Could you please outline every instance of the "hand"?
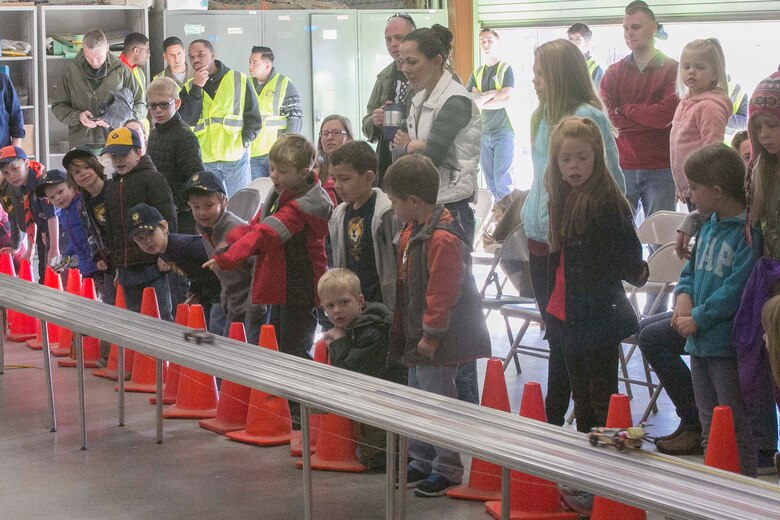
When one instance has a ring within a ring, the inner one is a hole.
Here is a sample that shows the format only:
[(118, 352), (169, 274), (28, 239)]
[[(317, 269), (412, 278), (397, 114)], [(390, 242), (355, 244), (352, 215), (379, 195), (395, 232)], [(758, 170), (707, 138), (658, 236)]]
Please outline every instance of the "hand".
[(193, 80), (193, 84), (203, 88), (209, 77), (208, 71), (205, 67), (198, 70), (194, 73)]
[(689, 316), (685, 317), (678, 317), (675, 322), (673, 319), (673, 326), (680, 336), (686, 338), (693, 335), (697, 332), (698, 328), (695, 321), (692, 317)]
[(414, 140), (409, 142), (406, 146), (406, 152), (407, 154), (423, 152), (425, 151), (426, 144), (426, 140)]
[(105, 128), (110, 128), (109, 124), (102, 120), (102, 119), (98, 119), (93, 121), (97, 127), (98, 126)]
[(380, 128), (383, 127), (384, 115), (384, 106), (391, 101), (387, 101), (379, 108), (375, 109), (372, 113), (372, 119), (373, 125)]
[(418, 344), (417, 350), (419, 354), (430, 359), (433, 359), (438, 345), (434, 343), (427, 337), (424, 334)]
[(96, 267), (101, 271), (105, 271), (108, 270), (108, 265), (105, 260), (100, 260), (96, 263)]
[(17, 254), (19, 252), (19, 248), (13, 249), (15, 248), (9, 247), (2, 247), (4, 248), (0, 248), (0, 254), (5, 254), (5, 253), (9, 254), (13, 256)]
[(87, 128), (95, 128), (98, 124), (90, 118), (94, 117), (90, 111), (84, 111), (79, 114), (79, 122)]
[(158, 256), (157, 263), (158, 271), (163, 272), (165, 272), (170, 271), (171, 267), (170, 265), (159, 257)]
[(51, 264), (52, 260), (60, 255), (59, 249), (54, 247), (50, 247), (48, 252), (47, 255), (47, 264)]
[(202, 268), (207, 269), (209, 269), (213, 271), (217, 271), (219, 268), (215, 260), (215, 259), (212, 258), (205, 262), (202, 266)]
[(689, 294), (685, 293), (681, 293), (677, 295), (676, 301), (674, 307), (673, 317), (672, 318), (673, 324), (676, 319), (682, 317), (690, 317), (692, 313), (693, 303), (691, 298)]
[(398, 129), (393, 140), (393, 144), (397, 147), (401, 147), (411, 142), (411, 140), (408, 133)]
[(346, 335), (345, 329), (339, 327), (335, 327), (323, 333), (323, 339), (328, 346), (332, 341), (340, 339)]
[(119, 273), (118, 269), (115, 273), (114, 279), (113, 281), (114, 287), (118, 287), (119, 285)]
[(685, 233), (678, 230), (675, 245), (675, 251), (679, 258), (686, 260), (690, 260), (691, 256), (691, 252), (688, 246), (690, 242), (690, 236)]
[(32, 257), (33, 253), (33, 249), (32, 244), (25, 252), (22, 257), (22, 259), (28, 262), (31, 262)]

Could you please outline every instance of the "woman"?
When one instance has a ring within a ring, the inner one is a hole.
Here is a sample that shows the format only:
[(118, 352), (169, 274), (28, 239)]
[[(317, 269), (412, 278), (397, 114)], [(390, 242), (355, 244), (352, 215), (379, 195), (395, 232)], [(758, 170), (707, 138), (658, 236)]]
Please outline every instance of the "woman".
[(461, 84), (454, 80), (451, 73), (445, 68), (451, 51), (452, 34), (446, 27), (436, 24), (432, 27), (414, 30), (405, 36), (400, 47), (401, 70), (406, 76), (412, 89), (417, 92), (413, 99), (407, 123), (409, 132), (399, 130), (394, 138), (393, 160), (405, 154), (422, 153), (428, 156), (437, 167), (440, 177), (439, 203), (443, 204), (459, 220), (471, 244), (475, 230), (474, 214), (469, 204), (473, 199), (477, 188), (477, 175), (480, 152), (481, 126), (479, 113), (468, 92)]
[(335, 114), (326, 117), (321, 124), (317, 147), (319, 156), (316, 162), (319, 169), (318, 176), (323, 187), (329, 195), (334, 203), (334, 207), (340, 203), (334, 189), (333, 182), (328, 173), (328, 158), (334, 151), (344, 144), (353, 140), (353, 135), (351, 123), (346, 117)]
[[(612, 127), (592, 84), (584, 58), (576, 46), (567, 40), (561, 39), (543, 44), (536, 49), (533, 70), (533, 82), (540, 104), (531, 117), (533, 177), (532, 186), (521, 212), (521, 218), (527, 235), (530, 255), (530, 272), (533, 289), (543, 320), (548, 321), (547, 306), (552, 289), (548, 283), (548, 268), (550, 257), (548, 234), (548, 195), (544, 185), (544, 178), (549, 159), (549, 138), (551, 130), (565, 117), (573, 115), (591, 119), (597, 124), (604, 142), (606, 165), (621, 192), (625, 193), (625, 181), (618, 162), (618, 154)], [(548, 423), (563, 425), (566, 411), (569, 405), (570, 387), (561, 338), (549, 337), (548, 391), (545, 404)]]

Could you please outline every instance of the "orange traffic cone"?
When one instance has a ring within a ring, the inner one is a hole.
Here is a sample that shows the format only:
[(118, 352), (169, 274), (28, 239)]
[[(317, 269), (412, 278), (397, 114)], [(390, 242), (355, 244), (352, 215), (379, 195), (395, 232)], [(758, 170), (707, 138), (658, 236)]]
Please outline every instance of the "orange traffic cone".
[[(216, 410), (218, 402), (218, 396), (216, 380), (215, 376), (206, 374), (187, 367), (181, 367), (181, 373), (177, 392), (176, 403), (164, 411), (163, 417), (169, 419), (197, 419), (212, 418), (216, 416)], [(188, 327), (195, 329), (206, 329), (205, 317), (202, 305), (197, 304), (190, 307), (188, 323)]]
[[(501, 466), (474, 458), (472, 462), (469, 475), (468, 484), (456, 487), (447, 491), (448, 497), (471, 500), (490, 501), (500, 500), (501, 490)], [(501, 358), (490, 358), (487, 364), (485, 378), (483, 386), (481, 406), (503, 411), (510, 412), (510, 406), (502, 362)]]
[[(324, 414), (310, 414), (309, 426), (310, 428), (310, 453), (316, 452), (316, 445), (319, 434), (320, 423)], [(302, 445), (302, 435), (300, 431), (293, 431), (290, 443), (290, 452), (292, 457), (301, 457), (303, 452)], [(327, 363), (327, 347), (324, 340), (322, 339), (315, 343), (313, 358), (315, 362)]]
[(2, 253), (0, 256), (0, 274), (4, 274), (10, 276), (15, 277), (16, 275), (12, 257), (10, 253)]
[[(62, 291), (62, 281), (59, 275), (54, 272), (51, 268), (47, 267), (44, 280), (44, 286), (57, 290)], [(60, 326), (48, 322), (47, 327), (50, 351), (57, 348), (59, 345), (59, 340)], [(34, 350), (42, 350), (42, 339), (40, 324), (35, 338), (26, 342), (27, 346)]]
[[(311, 469), (318, 470), (348, 472), (358, 473), (367, 471), (367, 467), (358, 460), (356, 454), (355, 426), (352, 420), (328, 412), (321, 420), (316, 453), (311, 456)], [(295, 466), (302, 469), (302, 461), (297, 461)]]
[[(156, 359), (138, 352), (134, 352), (134, 357), (132, 374), (132, 378), (124, 387), (126, 392), (156, 393)], [(160, 319), (159, 309), (155, 291), (153, 287), (148, 287), (143, 290), (140, 314)], [(117, 392), (119, 387), (114, 387)]]
[[(252, 388), (249, 402), (246, 425), (246, 429), (225, 433), (226, 437), (235, 441), (263, 446), (272, 446), (290, 443), (291, 433), (291, 417), (287, 399), (272, 395)], [(260, 347), (278, 351), (274, 327), (270, 325), (262, 325), (259, 342)]]
[[(609, 520), (617, 518), (628, 520), (646, 520), (646, 511), (630, 506), (599, 496), (595, 496), (591, 516), (591, 520)], [(633, 426), (629, 396), (622, 394), (612, 394), (610, 401), (606, 425), (607, 428), (627, 428)]]
[[(250, 388), (224, 379), (221, 384), (215, 419), (206, 419), (199, 421), (199, 427), (221, 434), (245, 429), (251, 390)], [(239, 322), (230, 323), (229, 338), (246, 343), (246, 336), (243, 323)]]
[[(84, 336), (82, 339), (82, 349), (84, 364), (85, 368), (96, 368), (98, 362), (100, 358), (100, 341), (95, 337)], [(96, 301), (97, 299), (95, 286), (93, 278), (85, 278), (82, 282), (82, 296)], [(76, 367), (76, 360), (72, 358), (69, 358), (58, 361), (58, 366), (63, 367)]]
[[(30, 339), (34, 339), (40, 326), (38, 319), (9, 309), (7, 312), (8, 328), (7, 338), (11, 341), (18, 342), (25, 342)], [(19, 279), (32, 282), (32, 271), (30, 263), (26, 260), (22, 259), (20, 263), (18, 275)]]
[[(119, 361), (117, 345), (112, 344), (110, 350), (108, 361), (106, 368), (95, 370), (92, 375), (113, 380), (118, 380)], [(129, 349), (124, 349), (125, 367), (125, 377), (128, 378), (132, 371), (133, 360), (135, 352)], [(127, 309), (125, 300), (124, 291), (121, 285), (117, 285), (116, 290), (116, 296), (114, 306), (123, 309)]]
[[(178, 390), (181, 371), (181, 365), (170, 363), (169, 362), (164, 383), (163, 398), (163, 404), (167, 405), (175, 403)], [(182, 303), (177, 305), (175, 323), (187, 327), (189, 320), (189, 305)], [(150, 404), (156, 404), (157, 400), (156, 395), (149, 398)]]
[(733, 420), (733, 416), (730, 407), (722, 405), (714, 407), (712, 418), (709, 438), (704, 460), (705, 465), (736, 473), (740, 473), (741, 468), (738, 453), (736, 435)]
[[(66, 357), (72, 354), (71, 349), (73, 342), (73, 334), (71, 330), (65, 327), (60, 327), (59, 344), (57, 348), (51, 349), (51, 354), (56, 357)], [(82, 295), (82, 277), (78, 269), (68, 269), (67, 281), (65, 288), (65, 292), (75, 295)], [(75, 366), (75, 362), (71, 365), (64, 365), (60, 364), (59, 366)]]
[[(556, 483), (519, 472), (512, 470), (511, 474), (510, 493), (510, 504), (503, 505), (510, 507), (510, 519), (567, 519), (576, 520), (580, 517), (576, 513), (565, 511), (562, 507)], [(524, 387), (520, 410), (520, 416), (546, 422), (546, 417), (540, 383), (532, 382), (527, 382)], [(502, 501), (485, 502), (486, 511), (492, 516), (497, 519), (501, 518)]]

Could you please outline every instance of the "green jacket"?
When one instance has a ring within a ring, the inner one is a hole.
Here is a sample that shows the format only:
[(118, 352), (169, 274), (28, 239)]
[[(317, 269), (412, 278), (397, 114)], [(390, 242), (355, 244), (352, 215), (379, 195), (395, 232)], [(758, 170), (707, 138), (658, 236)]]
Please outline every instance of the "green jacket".
[(69, 146), (72, 148), (83, 145), (97, 145), (101, 146), (105, 143), (109, 130), (102, 127), (88, 128), (82, 125), (79, 120), (80, 113), (87, 110), (95, 114), (99, 113), (101, 104), (107, 104), (111, 99), (111, 94), (127, 87), (133, 93), (133, 118), (143, 120), (147, 113), (146, 102), (139, 86), (129, 69), (119, 59), (109, 52), (107, 59), (107, 72), (97, 89), (93, 90), (84, 73), (85, 61), (83, 51), (79, 51), (76, 57), (67, 64), (62, 75), (62, 89), (53, 101), (52, 111), (58, 120), (69, 126)]

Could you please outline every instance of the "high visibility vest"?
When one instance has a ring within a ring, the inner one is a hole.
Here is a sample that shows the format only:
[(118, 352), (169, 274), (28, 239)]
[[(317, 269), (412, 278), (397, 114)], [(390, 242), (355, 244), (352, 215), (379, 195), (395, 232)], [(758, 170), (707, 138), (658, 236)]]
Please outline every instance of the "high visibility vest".
[(595, 79), (595, 73), (599, 66), (597, 62), (591, 57), (587, 57), (586, 61), (589, 77), (590, 75), (591, 79)]
[(144, 72), (140, 66), (136, 66), (131, 69), (133, 75), (135, 79), (139, 85), (143, 97), (145, 100), (146, 95), (145, 91), (146, 87), (146, 80)]
[[(202, 93), (202, 107), (200, 116), (196, 124), (192, 129), (199, 140), (203, 163), (209, 163), (219, 161), (235, 161), (240, 159), (244, 152), (242, 137), (247, 75), (230, 69), (223, 77), (213, 99), (204, 89)], [(192, 79), (188, 79), (184, 85), (185, 92), (189, 92), (192, 84)]]
[(747, 94), (742, 89), (740, 85), (735, 83), (729, 82), (728, 85), (728, 95), (732, 103), (732, 116), (737, 114), (742, 102)]
[(258, 98), (259, 110), (262, 120), (262, 127), (257, 137), (252, 143), (250, 149), (250, 157), (266, 156), (278, 138), (279, 132), (287, 129), (287, 116), (280, 116), (280, 110), (284, 100), (289, 82), (288, 78), (277, 73), (264, 85), (259, 93), (251, 82)]
[[(493, 79), (495, 87), (495, 90), (501, 90), (503, 86), (503, 82), (505, 74), (510, 64), (503, 62), (499, 62), (495, 75)], [(475, 83), (475, 91), (482, 93), (482, 81), (485, 70), (487, 66), (483, 65), (474, 73)]]

